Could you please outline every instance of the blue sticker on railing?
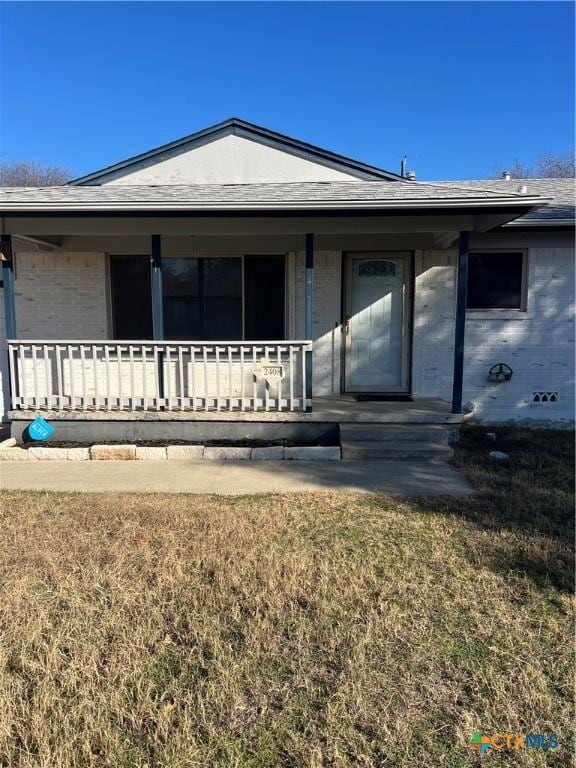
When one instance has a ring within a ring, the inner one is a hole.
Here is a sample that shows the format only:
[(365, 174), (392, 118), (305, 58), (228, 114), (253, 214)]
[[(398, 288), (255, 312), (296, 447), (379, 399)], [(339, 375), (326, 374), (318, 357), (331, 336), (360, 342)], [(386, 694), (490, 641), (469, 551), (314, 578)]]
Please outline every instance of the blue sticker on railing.
[(41, 417), (38, 417), (32, 421), (28, 427), (28, 433), (31, 439), (38, 441), (42, 441), (48, 439), (54, 432), (54, 428)]

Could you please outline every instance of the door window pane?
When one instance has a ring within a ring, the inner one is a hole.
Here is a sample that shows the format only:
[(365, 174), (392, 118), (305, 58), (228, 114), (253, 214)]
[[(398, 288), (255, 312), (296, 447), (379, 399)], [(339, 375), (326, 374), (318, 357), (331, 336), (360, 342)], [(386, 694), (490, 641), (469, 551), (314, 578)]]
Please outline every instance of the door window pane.
[(113, 334), (114, 339), (152, 339), (151, 281), (149, 256), (139, 256), (110, 256), (110, 263)]
[(395, 262), (383, 260), (362, 260), (358, 267), (358, 273), (359, 277), (384, 276), (396, 276), (396, 266)]

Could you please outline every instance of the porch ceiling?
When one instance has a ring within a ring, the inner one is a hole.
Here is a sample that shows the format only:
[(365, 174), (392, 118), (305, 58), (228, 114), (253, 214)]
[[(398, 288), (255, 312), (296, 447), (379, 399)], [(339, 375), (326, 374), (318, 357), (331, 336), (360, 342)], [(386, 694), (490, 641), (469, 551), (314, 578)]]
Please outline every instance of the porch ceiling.
[(406, 210), (402, 214), (388, 215), (373, 211), (368, 215), (348, 214), (342, 211), (332, 212), (331, 216), (308, 213), (287, 216), (269, 215), (253, 215), (240, 217), (226, 216), (191, 215), (165, 216), (155, 214), (143, 216), (73, 215), (60, 214), (40, 215), (31, 213), (3, 216), (1, 223), (4, 234), (52, 237), (72, 235), (150, 235), (154, 234), (198, 236), (216, 236), (302, 235), (313, 231), (317, 236), (330, 235), (361, 235), (459, 232), (464, 230), (483, 232), (509, 221), (524, 213), (527, 209), (501, 209), (487, 211), (469, 208), (458, 210), (441, 210), (431, 213)]
[[(272, 254), (304, 250), (304, 234), (277, 234), (229, 235), (228, 234), (162, 235), (162, 256), (187, 256), (211, 254), (217, 255)], [(320, 234), (315, 236), (315, 251), (377, 251), (381, 250), (408, 251), (445, 248), (451, 247), (459, 234), (455, 231), (432, 233), (428, 232)], [(53, 250), (55, 246), (68, 253), (107, 253), (148, 256), (151, 248), (150, 235), (113, 234), (105, 235), (70, 234), (57, 237), (44, 237), (44, 241), (37, 239), (31, 244), (27, 241), (15, 240), (15, 252), (34, 250)]]

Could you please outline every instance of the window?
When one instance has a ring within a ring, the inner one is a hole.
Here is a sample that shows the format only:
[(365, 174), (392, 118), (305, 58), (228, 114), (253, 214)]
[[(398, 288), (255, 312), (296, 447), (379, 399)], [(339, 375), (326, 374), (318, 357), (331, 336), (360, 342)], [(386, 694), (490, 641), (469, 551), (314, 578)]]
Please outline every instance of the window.
[(245, 308), (245, 340), (284, 340), (285, 330), (285, 262), (283, 256), (262, 257), (258, 256), (246, 256), (244, 262)]
[(173, 340), (233, 340), (242, 338), (242, 264), (240, 258), (164, 258), (163, 263), (164, 329), (166, 338)]
[(150, 261), (148, 256), (111, 256), (110, 261), (111, 293), (111, 299), (113, 323), (113, 337), (120, 340), (139, 339), (151, 339), (152, 333), (151, 291)]
[(473, 310), (496, 309), (524, 309), (524, 280), (525, 260), (523, 252), (472, 252), (469, 256), (467, 294), (467, 308)]
[[(284, 256), (248, 256), (243, 257), (162, 258), (163, 284), (164, 332), (166, 340), (211, 340), (215, 341), (285, 339), (285, 263)], [(113, 325), (114, 339), (152, 339), (151, 281), (149, 257), (144, 256), (111, 256), (110, 263)]]
[(396, 263), (391, 261), (381, 260), (365, 260), (367, 259), (361, 261), (358, 267), (358, 277), (386, 276), (390, 276), (394, 277), (396, 274)]

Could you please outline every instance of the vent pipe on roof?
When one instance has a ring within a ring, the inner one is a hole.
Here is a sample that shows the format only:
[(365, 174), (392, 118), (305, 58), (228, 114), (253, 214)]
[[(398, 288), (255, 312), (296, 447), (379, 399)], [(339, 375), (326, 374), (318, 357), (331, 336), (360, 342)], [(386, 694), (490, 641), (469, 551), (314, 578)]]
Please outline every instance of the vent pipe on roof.
[(407, 156), (405, 155), (401, 161), (400, 176), (408, 180), (412, 181), (416, 179), (416, 173), (413, 171), (406, 171), (407, 165)]
[(510, 171), (506, 170), (505, 169), (502, 173), (502, 178), (507, 181), (511, 180), (512, 176)]
[(528, 193), (528, 189), (527, 185), (520, 185), (517, 190), (517, 193), (521, 195), (525, 195)]

